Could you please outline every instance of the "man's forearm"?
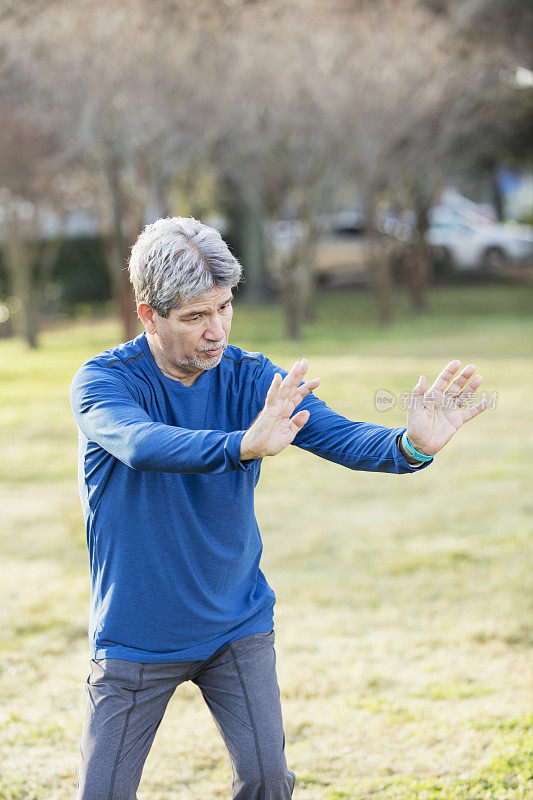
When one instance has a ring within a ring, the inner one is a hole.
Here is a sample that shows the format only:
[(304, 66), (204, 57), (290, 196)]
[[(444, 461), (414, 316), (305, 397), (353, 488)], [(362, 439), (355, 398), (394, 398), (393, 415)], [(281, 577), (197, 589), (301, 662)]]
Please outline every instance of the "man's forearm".
[(88, 441), (96, 444), (130, 468), (143, 471), (195, 474), (219, 474), (235, 470), (246, 470), (252, 467), (240, 462), (240, 445), (245, 431), (198, 430), (182, 428), (153, 420), (111, 370), (95, 367), (81, 369), (74, 378), (71, 389), (71, 403), (74, 416), (81, 432)]

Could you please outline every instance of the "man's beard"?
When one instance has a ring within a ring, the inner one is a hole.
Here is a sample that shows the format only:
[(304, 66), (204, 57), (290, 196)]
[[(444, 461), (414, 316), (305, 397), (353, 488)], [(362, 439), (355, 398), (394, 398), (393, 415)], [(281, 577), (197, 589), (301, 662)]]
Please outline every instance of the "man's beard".
[[(180, 366), (186, 368), (192, 368), (203, 371), (206, 371), (215, 367), (219, 364), (223, 354), (227, 346), (227, 342), (224, 340), (214, 344), (210, 347), (203, 348), (194, 356), (184, 360), (175, 362)], [(213, 349), (217, 349), (218, 347), (222, 347), (222, 352), (217, 356), (201, 359), (198, 353), (206, 352)]]

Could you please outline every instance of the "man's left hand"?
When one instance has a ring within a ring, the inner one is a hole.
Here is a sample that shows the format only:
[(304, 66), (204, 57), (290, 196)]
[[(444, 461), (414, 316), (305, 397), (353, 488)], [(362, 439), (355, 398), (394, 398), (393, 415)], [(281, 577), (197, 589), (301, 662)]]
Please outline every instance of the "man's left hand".
[(407, 415), (407, 437), (415, 449), (426, 455), (433, 455), (443, 448), (461, 426), (488, 408), (489, 401), (484, 398), (475, 406), (464, 408), (464, 404), (479, 387), (482, 381), (482, 375), (473, 376), (475, 372), (475, 364), (469, 364), (458, 372), (461, 362), (456, 359), (447, 364), (428, 390), (425, 376), (421, 375), (418, 383), (413, 389)]

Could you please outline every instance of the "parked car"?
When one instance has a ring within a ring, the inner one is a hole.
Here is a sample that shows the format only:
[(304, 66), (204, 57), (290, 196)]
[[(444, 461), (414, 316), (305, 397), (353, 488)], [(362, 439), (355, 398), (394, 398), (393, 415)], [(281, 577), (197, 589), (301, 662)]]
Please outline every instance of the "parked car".
[(437, 206), (430, 211), (430, 226), (425, 237), (435, 253), (436, 262), (443, 270), (470, 271), (483, 270), (491, 272), (498, 272), (510, 263), (533, 261), (533, 227), (525, 225), (511, 225), (489, 222), (479, 222), (467, 221), (463, 216), (452, 211), (448, 207)]
[[(368, 284), (370, 279), (371, 254), (370, 242), (362, 212), (357, 208), (330, 215), (323, 215), (315, 220), (321, 232), (316, 246), (315, 258), (317, 279), (320, 283), (337, 284), (351, 283)], [(267, 260), (269, 271), (275, 284), (279, 285), (282, 263), (303, 239), (305, 232), (303, 223), (299, 220), (270, 222), (265, 228), (267, 248)], [(401, 249), (404, 245), (393, 233), (380, 228), (389, 255), (394, 254), (395, 249)]]
[[(533, 227), (514, 223), (502, 224), (495, 222), (490, 207), (474, 203), (450, 188), (442, 193), (441, 203), (432, 207), (429, 213), (429, 227), (425, 235), (432, 251), (436, 273), (478, 271), (499, 272), (509, 264), (533, 261)], [(354, 207), (339, 213), (320, 216), (316, 221), (321, 231), (316, 248), (316, 268), (319, 281), (339, 284), (347, 282), (369, 283), (372, 260), (368, 233), (364, 216), (361, 208)], [(375, 225), (382, 236), (381, 240), (386, 257), (390, 259), (396, 274), (403, 274), (410, 247), (416, 240), (415, 213), (408, 208), (399, 213), (382, 208), (376, 214)], [(274, 284), (279, 285), (283, 263), (304, 239), (305, 231), (303, 223), (297, 219), (269, 223), (265, 228), (268, 268)]]

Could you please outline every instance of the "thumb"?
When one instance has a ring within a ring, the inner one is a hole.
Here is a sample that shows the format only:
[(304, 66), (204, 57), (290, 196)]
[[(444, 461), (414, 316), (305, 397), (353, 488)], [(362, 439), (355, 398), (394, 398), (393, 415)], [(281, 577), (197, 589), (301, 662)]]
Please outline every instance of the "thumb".
[(413, 395), (423, 396), (427, 389), (427, 383), (426, 379), (424, 375), (420, 375), (420, 377), (412, 392)]
[(295, 424), (299, 430), (301, 429), (309, 419), (310, 413), (308, 410), (303, 410), (291, 417), (291, 422)]
[(427, 389), (427, 383), (426, 379), (424, 375), (420, 375), (419, 379), (412, 391), (411, 402), (411, 409), (417, 409), (422, 408), (424, 403), (424, 396)]

